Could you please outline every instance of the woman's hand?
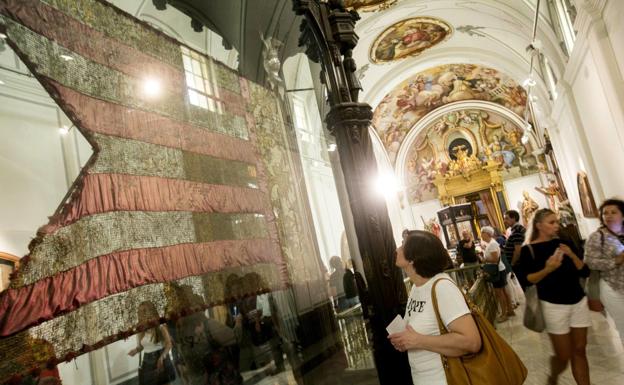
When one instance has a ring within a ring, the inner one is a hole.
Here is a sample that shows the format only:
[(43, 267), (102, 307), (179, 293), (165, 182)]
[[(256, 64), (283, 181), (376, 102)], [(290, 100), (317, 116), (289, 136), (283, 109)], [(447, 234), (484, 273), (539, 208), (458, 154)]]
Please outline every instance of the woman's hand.
[(403, 352), (409, 350), (414, 349), (418, 347), (418, 341), (421, 335), (414, 330), (410, 325), (407, 325), (406, 330), (402, 332), (392, 334), (388, 336), (392, 345), (393, 345), (396, 350)]
[(128, 355), (132, 357), (136, 355), (139, 351), (139, 349), (137, 348), (133, 348), (135, 349), (130, 350), (128, 354)]
[(164, 367), (164, 357), (160, 356), (157, 361), (156, 367), (159, 371), (160, 370)]
[(576, 255), (571, 249), (568, 245), (562, 243), (562, 244), (559, 245), (559, 248), (563, 253), (564, 254), (570, 257), (576, 257)]
[(546, 262), (545, 267), (545, 271), (546, 269), (549, 273), (554, 271), (560, 267), (562, 263), (563, 259), (563, 255), (560, 253), (555, 252), (554, 254), (550, 256)]
[(615, 263), (618, 265), (622, 265), (620, 264), (624, 263), (624, 252), (621, 253), (615, 256)]

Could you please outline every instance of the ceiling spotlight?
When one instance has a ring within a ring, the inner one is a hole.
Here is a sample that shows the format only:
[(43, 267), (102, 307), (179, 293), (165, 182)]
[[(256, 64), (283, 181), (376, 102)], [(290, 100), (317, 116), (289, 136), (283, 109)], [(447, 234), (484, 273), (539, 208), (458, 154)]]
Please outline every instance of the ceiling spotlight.
[(528, 133), (525, 132), (522, 136), (521, 139), (521, 143), (523, 144), (527, 144), (529, 141), (529, 137)]
[(59, 55), (61, 59), (62, 59), (67, 62), (67, 61), (71, 61), (75, 59), (70, 55), (60, 54), (62, 55)]
[(65, 125), (59, 128), (59, 133), (62, 135), (67, 135), (69, 132), (69, 127), (68, 127)]
[(336, 150), (337, 147), (335, 143), (330, 143), (328, 147), (328, 151), (332, 152)]
[(531, 102), (535, 102), (538, 101), (538, 97), (534, 95), (531, 95), (530, 98)]
[(6, 39), (7, 37), (8, 36), (4, 33), (0, 33), (0, 39)]
[(525, 88), (532, 87), (536, 85), (536, 82), (532, 77), (528, 77), (528, 78), (524, 80), (523, 85)]
[(147, 96), (156, 96), (160, 93), (161, 89), (161, 86), (159, 81), (155, 79), (151, 78), (144, 80), (143, 86), (143, 90)]

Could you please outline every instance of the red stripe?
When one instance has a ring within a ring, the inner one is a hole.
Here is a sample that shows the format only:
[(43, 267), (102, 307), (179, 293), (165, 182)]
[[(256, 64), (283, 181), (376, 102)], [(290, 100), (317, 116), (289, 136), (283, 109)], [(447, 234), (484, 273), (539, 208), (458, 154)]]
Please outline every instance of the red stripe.
[(100, 64), (116, 69), (125, 74), (139, 78), (151, 77), (159, 79), (166, 84), (166, 88), (178, 94), (182, 93), (186, 87), (183, 72), (176, 68), (107, 36), (103, 33), (98, 31), (62, 12), (40, 1), (30, 3), (28, 7), (21, 7), (11, 16), (30, 29), (56, 42), (62, 46), (82, 56)]
[(207, 155), (222, 159), (237, 160), (250, 163), (256, 163), (254, 147), (250, 141), (212, 132), (192, 125), (173, 120), (158, 114), (129, 108), (116, 104), (93, 98), (61, 85), (50, 78), (49, 83), (58, 91), (59, 97), (79, 120), (82, 128), (95, 132), (175, 148)]
[(119, 174), (88, 174), (84, 177), (80, 197), (69, 202), (65, 210), (66, 215), (49, 224), (44, 228), (46, 233), (50, 232), (74, 222), (84, 216), (113, 211), (180, 211), (234, 213), (262, 213), (266, 215), (270, 212), (268, 198), (261, 190), (219, 185), (213, 185), (180, 180), (157, 177), (138, 176)]
[(138, 249), (108, 254), (91, 260), (77, 267), (21, 288), (6, 290), (0, 297), (0, 336), (4, 337), (76, 309), (81, 306), (107, 296), (123, 292), (142, 285), (171, 281), (190, 276), (197, 276), (227, 268), (271, 262), (278, 266), (283, 277), (287, 274), (286, 267), (280, 255), (279, 244), (270, 240), (221, 241), (199, 244), (184, 244), (160, 248)]

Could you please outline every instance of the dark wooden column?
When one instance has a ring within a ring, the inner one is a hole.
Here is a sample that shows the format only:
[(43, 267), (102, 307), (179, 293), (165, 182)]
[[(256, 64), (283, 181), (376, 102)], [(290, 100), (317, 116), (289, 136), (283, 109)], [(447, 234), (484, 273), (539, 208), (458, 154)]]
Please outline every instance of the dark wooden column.
[(370, 295), (371, 325), (373, 332), (374, 357), (381, 385), (411, 384), (411, 376), (406, 353), (397, 352), (388, 341), (385, 327), (398, 314), (403, 314), (407, 298), (400, 271), (394, 264), (396, 248), (384, 198), (374, 192), (372, 184), (377, 176), (376, 162), (369, 133), (373, 110), (368, 104), (357, 102), (358, 94), (361, 88), (355, 74), (356, 66), (352, 56), (352, 50), (356, 45), (358, 38), (354, 31), (355, 22), (360, 18), (355, 11), (346, 11), (339, 1), (293, 0), (296, 13), (303, 16), (300, 45), (306, 45), (306, 53), (310, 59), (322, 65), (321, 81), (327, 86), (330, 111), (326, 118), (327, 127), (335, 137), (348, 195)]

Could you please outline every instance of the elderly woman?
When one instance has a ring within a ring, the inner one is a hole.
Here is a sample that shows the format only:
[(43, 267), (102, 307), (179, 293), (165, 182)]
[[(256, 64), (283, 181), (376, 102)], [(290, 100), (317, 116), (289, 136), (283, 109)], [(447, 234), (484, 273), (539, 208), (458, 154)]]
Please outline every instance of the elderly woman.
[(484, 258), (486, 263), (497, 267), (492, 270), (497, 270), (499, 273), (490, 280), (494, 288), (495, 294), (497, 298), (501, 312), (501, 314), (497, 321), (502, 322), (506, 321), (509, 316), (514, 316), (515, 314), (512, 303), (505, 289), (507, 285), (506, 272), (506, 266), (501, 257), (501, 252), (499, 243), (494, 239), (495, 231), (491, 226), (484, 226), (481, 230), (481, 235), (484, 247)]
[[(396, 265), (402, 268), (413, 284), (404, 316), (407, 323), (406, 331), (389, 335), (392, 344), (398, 351), (407, 351), (414, 385), (448, 385), (440, 355), (455, 357), (478, 352), (481, 347), (481, 339), (478, 329), (462, 294), (459, 289), (450, 279), (449, 275), (443, 272), (448, 263), (449, 256), (441, 241), (434, 235), (428, 232), (416, 230), (410, 232), (403, 246), (397, 249)], [(437, 284), (435, 296), (438, 300), (440, 316), (449, 333), (441, 336), (432, 303), (432, 285), (439, 280), (443, 280)]]
[(616, 199), (608, 199), (599, 208), (601, 227), (588, 237), (585, 247), (585, 263), (592, 269), (600, 272), (600, 298), (607, 311), (613, 318), (623, 344), (624, 344), (624, 201)]

